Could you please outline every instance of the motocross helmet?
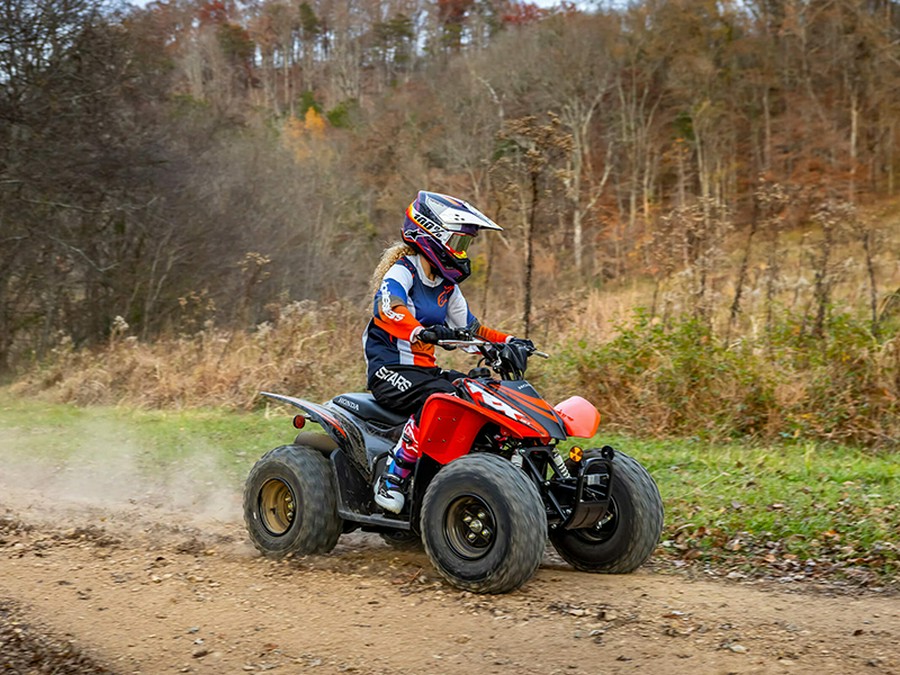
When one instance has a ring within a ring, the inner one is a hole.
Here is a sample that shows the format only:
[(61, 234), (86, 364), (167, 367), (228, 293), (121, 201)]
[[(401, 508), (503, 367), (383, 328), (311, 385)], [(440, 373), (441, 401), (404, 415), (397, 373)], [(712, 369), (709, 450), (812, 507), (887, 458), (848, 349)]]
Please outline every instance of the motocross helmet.
[(480, 229), (497, 230), (503, 229), (467, 202), (450, 196), (422, 190), (418, 192), (417, 198), (407, 208), (402, 231), (402, 239), (428, 259), (438, 274), (448, 281), (458, 284), (471, 274), (471, 265), (467, 253), (468, 248)]

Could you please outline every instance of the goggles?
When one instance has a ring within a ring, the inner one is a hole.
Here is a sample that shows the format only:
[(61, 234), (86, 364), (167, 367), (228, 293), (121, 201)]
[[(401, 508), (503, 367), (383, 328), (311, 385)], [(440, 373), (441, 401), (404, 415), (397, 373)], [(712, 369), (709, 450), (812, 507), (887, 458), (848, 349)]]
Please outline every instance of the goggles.
[(446, 243), (446, 246), (450, 251), (454, 255), (458, 258), (467, 258), (467, 250), (474, 239), (474, 235), (464, 234), (452, 234)]

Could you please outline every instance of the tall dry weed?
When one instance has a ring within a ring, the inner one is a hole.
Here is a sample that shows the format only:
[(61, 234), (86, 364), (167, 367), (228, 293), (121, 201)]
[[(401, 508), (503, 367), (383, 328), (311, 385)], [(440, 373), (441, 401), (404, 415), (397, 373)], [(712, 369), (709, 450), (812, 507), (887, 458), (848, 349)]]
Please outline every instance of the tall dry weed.
[[(874, 339), (863, 316), (832, 312), (823, 341), (804, 328), (805, 316), (786, 312), (770, 331), (724, 344), (706, 322), (689, 316), (666, 321), (641, 311), (626, 321), (606, 326), (622, 309), (590, 294), (567, 328), (545, 336), (541, 346), (554, 354), (554, 360), (535, 364), (528, 376), (551, 402), (579, 393), (593, 401), (601, 410), (608, 427), (643, 435), (695, 436), (710, 439), (745, 437), (803, 441), (811, 439), (893, 448), (900, 437), (900, 338)], [(69, 340), (62, 340), (52, 357), (14, 385), (14, 391), (77, 404), (127, 405), (148, 408), (222, 407), (245, 411), (264, 404), (258, 393), (266, 389), (323, 401), (341, 392), (364, 390), (365, 378), (360, 339), (366, 312), (346, 303), (302, 302), (270, 307), (271, 319), (248, 331), (228, 331), (208, 323), (195, 333), (176, 335), (147, 344), (127, 334), (127, 326), (119, 325), (103, 349), (75, 350)], [(447, 354), (446, 366), (461, 369), (473, 364), (467, 355)]]
[(360, 342), (364, 320), (360, 310), (345, 303), (322, 305), (312, 302), (299, 302), (271, 308), (272, 319), (249, 331), (219, 329), (210, 322), (195, 333), (163, 337), (149, 344), (116, 330), (105, 347), (93, 350), (75, 350), (65, 339), (48, 360), (13, 386), (15, 392), (47, 395), (55, 400), (80, 404), (130, 405), (149, 408), (220, 407), (245, 411), (261, 404), (259, 391), (270, 390), (323, 400), (341, 391), (359, 389), (365, 385), (364, 363), (361, 358)]

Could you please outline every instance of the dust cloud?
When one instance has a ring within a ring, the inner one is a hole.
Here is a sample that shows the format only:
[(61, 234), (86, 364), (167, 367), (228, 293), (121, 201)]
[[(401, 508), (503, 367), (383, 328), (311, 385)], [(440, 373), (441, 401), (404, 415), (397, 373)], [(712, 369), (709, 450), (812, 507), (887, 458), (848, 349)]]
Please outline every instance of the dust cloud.
[(123, 527), (155, 531), (185, 532), (194, 529), (205, 533), (230, 529), (241, 521), (241, 477), (214, 448), (196, 442), (157, 453), (150, 451), (123, 425), (104, 422), (79, 423), (53, 437), (41, 432), (40, 439), (28, 429), (0, 429), (0, 511), (13, 508), (32, 522), (45, 522), (57, 528), (76, 527), (100, 527), (111, 532)]

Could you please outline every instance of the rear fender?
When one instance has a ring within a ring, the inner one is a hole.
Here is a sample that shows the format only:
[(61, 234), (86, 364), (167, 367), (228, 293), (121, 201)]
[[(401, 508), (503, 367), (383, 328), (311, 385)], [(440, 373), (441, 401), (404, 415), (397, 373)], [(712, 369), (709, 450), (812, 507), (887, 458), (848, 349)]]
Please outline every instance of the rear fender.
[[(348, 417), (337, 411), (315, 403), (294, 397), (266, 392), (260, 392), (264, 396), (291, 405), (303, 411), (311, 419), (320, 425), (337, 445), (345, 450), (349, 456), (357, 461), (362, 458), (362, 467), (367, 470), (365, 458), (365, 444), (361, 431)], [(321, 448), (314, 446), (321, 451), (326, 449), (323, 444)]]
[(418, 438), (420, 451), (440, 464), (445, 464), (469, 452), (480, 430), (488, 423), (495, 423), (507, 435), (520, 439), (538, 437), (535, 429), (512, 419), (501, 413), (487, 408), (481, 407), (452, 395), (438, 393), (428, 397), (422, 411)]

